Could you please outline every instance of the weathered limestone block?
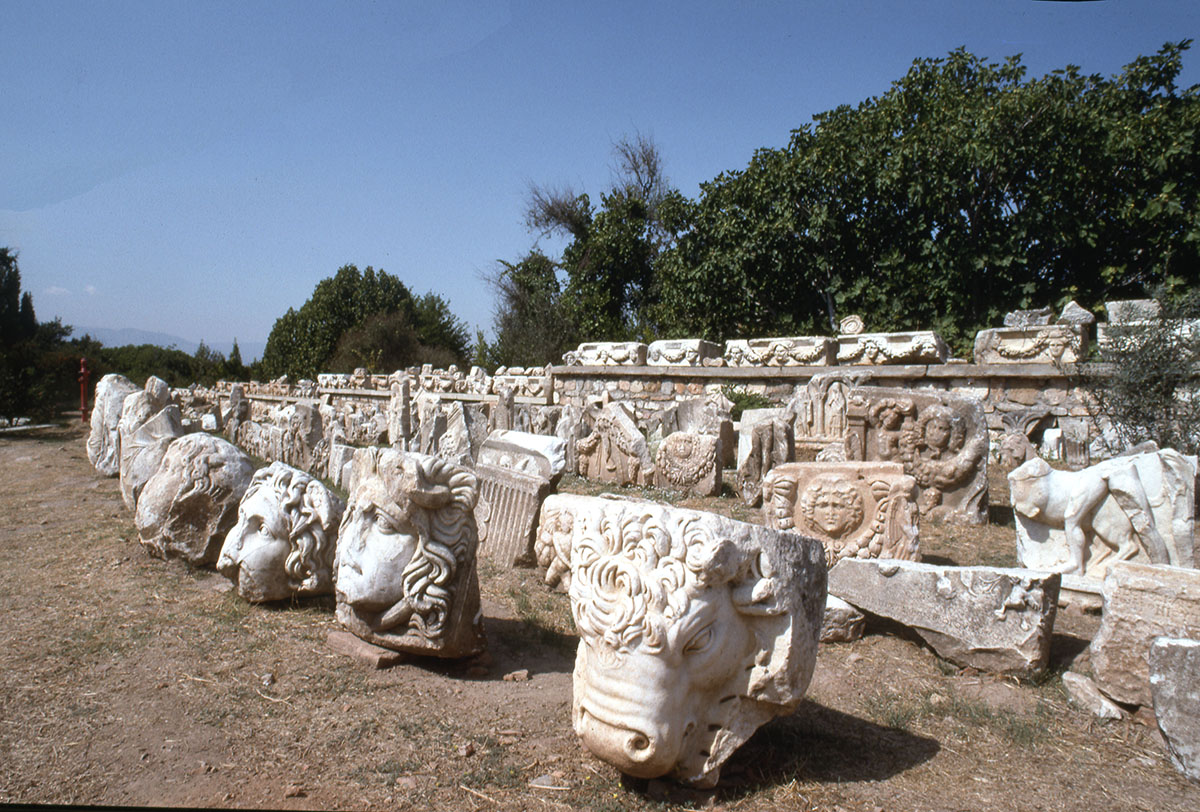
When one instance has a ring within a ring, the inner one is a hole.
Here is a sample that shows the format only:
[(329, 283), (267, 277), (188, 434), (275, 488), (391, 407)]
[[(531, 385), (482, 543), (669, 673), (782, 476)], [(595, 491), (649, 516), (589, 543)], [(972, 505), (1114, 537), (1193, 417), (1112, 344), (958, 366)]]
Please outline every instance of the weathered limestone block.
[(238, 507), (237, 522), (225, 537), (217, 562), (217, 569), (234, 583), (240, 596), (250, 602), (276, 601), (295, 596), (331, 594), (333, 590), (333, 567), (338, 529), (346, 503), (311, 475), (276, 461), (254, 473)]
[(348, 466), (352, 464), (353, 455), (356, 449), (351, 446), (339, 443), (333, 443), (330, 447), (328, 462), (327, 478), (332, 482), (335, 487), (342, 487), (348, 491), (349, 489), (345, 482)]
[(1053, 318), (1053, 309), (1047, 306), (1037, 309), (1012, 311), (1004, 315), (1003, 323), (1006, 328), (1024, 329), (1049, 325)]
[(903, 464), (905, 472), (916, 479), (918, 507), (922, 518), (966, 524), (983, 524), (987, 518), (987, 464), (989, 437), (981, 403), (942, 392), (880, 387), (858, 387), (850, 391), (848, 399), (846, 445), (848, 459), (895, 461)]
[(711, 435), (688, 432), (676, 432), (665, 438), (658, 449), (655, 460), (655, 483), (658, 488), (675, 489), (703, 496), (715, 496), (720, 493), (722, 484), (722, 468), (720, 462), (720, 438)]
[(157, 471), (147, 482), (137, 501), (136, 522), (141, 543), (152, 555), (165, 558), (182, 558), (195, 567), (216, 563), (224, 539), (237, 519), (238, 506), (251, 480), (254, 469), (250, 458), (236, 446), (221, 438), (201, 433), (180, 437), (170, 444)]
[(842, 364), (867, 365), (894, 364), (944, 364), (949, 355), (948, 347), (939, 335), (931, 331), (903, 333), (868, 333), (838, 336), (837, 363)]
[(536, 471), (528, 472), (480, 461), (474, 469), (479, 482), (479, 496), (475, 510), (476, 523), (479, 531), (479, 555), (505, 567), (532, 565), (535, 561), (534, 545), (539, 512), (545, 498), (554, 491), (554, 483)]
[(545, 512), (556, 515), (557, 530), (569, 536), (572, 613), (581, 638), (574, 673), (573, 724), (588, 750), (630, 775), (647, 778), (668, 775), (696, 785), (713, 786), (727, 757), (773, 716), (790, 713), (800, 702), (812, 676), (826, 596), (823, 550), (814, 540), (709, 514), (640, 501), (557, 495), (547, 499)]
[(645, 437), (641, 433), (632, 417), (624, 406), (618, 403), (609, 403), (601, 411), (594, 421), (591, 433), (576, 443), (579, 476), (617, 484), (647, 485), (653, 481), (654, 466)]
[(1104, 604), (1101, 625), (1089, 648), (1094, 682), (1105, 694), (1119, 702), (1138, 705), (1151, 705), (1148, 658), (1152, 641), (1160, 636), (1194, 638), (1200, 637), (1200, 570), (1120, 561), (1109, 568), (1103, 583)]
[(1061, 324), (1079, 326), (1086, 326), (1095, 323), (1096, 319), (1092, 313), (1081, 306), (1075, 301), (1071, 300), (1064, 307), (1062, 312), (1058, 318), (1057, 323)]
[(120, 488), (123, 501), (128, 509), (135, 511), (138, 499), (146, 483), (157, 470), (170, 444), (184, 433), (180, 411), (177, 405), (170, 404), (146, 416), (148, 406), (146, 392), (136, 392), (127, 396), (119, 427), (121, 445)]
[(474, 512), (478, 492), (477, 479), (470, 471), (437, 458), (390, 449), (359, 449), (354, 456), (353, 486), (339, 531), (336, 587), (337, 619), (350, 631), (369, 642), (395, 650), (442, 657), (462, 657), (478, 653), (484, 646), (476, 566), (477, 533)]
[(397, 372), (389, 376), (389, 399), (387, 412), (388, 442), (392, 447), (406, 450), (413, 435), (412, 418), (412, 402), (410, 394), (410, 381), (407, 373)]
[(460, 466), (472, 467), (474, 460), (468, 417), (460, 400), (443, 404), (443, 412), (445, 420), (445, 430), (438, 439), (436, 456)]
[(86, 445), (89, 462), (104, 476), (113, 477), (120, 473), (120, 438), (119, 425), (125, 398), (141, 390), (127, 378), (118, 374), (109, 374), (102, 377), (96, 386), (90, 423), (91, 429)]
[(566, 457), (567, 443), (560, 437), (515, 431), (497, 431), (491, 433), (482, 445), (479, 454), (479, 462), (527, 474), (536, 475), (556, 484), (567, 467)]
[(1137, 300), (1129, 300), (1111, 301), (1104, 303), (1109, 323), (1122, 325), (1139, 324), (1155, 320), (1161, 317), (1161, 305), (1156, 299), (1141, 299)]
[(1200, 677), (1200, 640), (1160, 637), (1153, 642), (1149, 654), (1150, 682), (1156, 719), (1174, 766), (1192, 781), (1200, 782)]
[(829, 567), (844, 557), (901, 559), (914, 561), (919, 559), (919, 541), (914, 479), (904, 473), (900, 463), (822, 462), (793, 462), (779, 465), (772, 469), (763, 482), (764, 525), (782, 530), (791, 530), (822, 541)]
[(830, 594), (827, 598), (819, 641), (824, 643), (835, 642), (850, 642), (860, 639), (863, 635), (865, 627), (865, 616), (861, 611), (842, 599)]
[(615, 365), (644, 366), (646, 362), (648, 349), (646, 344), (638, 342), (597, 342), (580, 344), (575, 352), (569, 352), (564, 355), (564, 363), (568, 365), (600, 366)]
[(763, 478), (776, 466), (791, 461), (794, 454), (794, 433), (793, 424), (783, 409), (744, 410), (742, 416), (737, 459), (738, 482), (739, 494), (746, 505), (752, 507), (761, 503)]
[(726, 365), (733, 367), (768, 366), (781, 367), (806, 366), (830, 366), (836, 363), (836, 342), (831, 337), (780, 337), (730, 340), (726, 342), (724, 357)]
[(975, 667), (989, 672), (1026, 677), (1043, 672), (1047, 664), (1061, 575), (1020, 569), (942, 566), (905, 561), (843, 558), (829, 572), (829, 592), (867, 612), (892, 619), (912, 628), (942, 657), (961, 666)]
[(571, 404), (565, 404), (561, 407), (558, 419), (554, 427), (554, 436), (564, 441), (566, 457), (566, 470), (572, 473), (579, 473), (579, 467), (578, 442), (588, 436), (590, 432), (579, 407)]
[(1008, 474), (1016, 523), (1018, 560), (1026, 567), (1102, 579), (1109, 566), (1118, 561), (1129, 560), (1186, 567), (1195, 567), (1194, 520), (1195, 458), (1186, 457), (1169, 448), (1157, 452), (1115, 457), (1079, 471), (1054, 470), (1042, 459), (1030, 460)]
[(722, 349), (717, 344), (699, 339), (686, 339), (682, 340), (663, 340), (652, 342), (647, 348), (647, 363), (652, 366), (704, 366), (706, 361), (720, 357)]
[(1087, 336), (1085, 331), (1068, 325), (1049, 325), (1040, 327), (1020, 328), (1001, 328), (982, 330), (977, 333), (974, 348), (974, 363), (979, 364), (1034, 363), (1075, 363), (1083, 358), (1087, 350)]

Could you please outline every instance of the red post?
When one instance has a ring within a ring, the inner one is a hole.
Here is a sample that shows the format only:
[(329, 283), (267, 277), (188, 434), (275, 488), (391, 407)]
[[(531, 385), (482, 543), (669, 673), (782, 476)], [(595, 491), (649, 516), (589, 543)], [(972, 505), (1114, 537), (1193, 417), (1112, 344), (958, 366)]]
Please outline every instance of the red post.
[(87, 400), (88, 384), (90, 377), (90, 370), (88, 369), (86, 357), (80, 360), (80, 371), (78, 377), (80, 385), (81, 411), (81, 422), (88, 422), (88, 407)]

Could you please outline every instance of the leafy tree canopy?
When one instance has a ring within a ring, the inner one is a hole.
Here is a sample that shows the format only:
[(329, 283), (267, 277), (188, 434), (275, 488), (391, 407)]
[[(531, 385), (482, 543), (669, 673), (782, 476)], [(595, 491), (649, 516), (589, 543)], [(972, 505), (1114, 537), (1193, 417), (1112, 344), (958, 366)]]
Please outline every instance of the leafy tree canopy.
[[(260, 365), (267, 378), (286, 374), (292, 379), (313, 378), (322, 371), (347, 371), (361, 365), (378, 372), (432, 359), (461, 362), (467, 354), (468, 335), (465, 325), (450, 312), (447, 302), (432, 293), (415, 299), (398, 278), (369, 266), (363, 271), (351, 264), (341, 267), (334, 276), (319, 282), (310, 298), (299, 310), (290, 309), (274, 323)], [(412, 336), (387, 335), (387, 330), (412, 331)], [(386, 340), (387, 347), (377, 343)]]
[(979, 328), (996, 325), (1007, 310), (1075, 299), (1092, 307), (1106, 298), (1141, 295), (1151, 283), (1183, 288), (1200, 283), (1200, 100), (1195, 87), (1180, 91), (1175, 84), (1189, 40), (1137, 59), (1114, 78), (1083, 75), (1074, 65), (1030, 81), (1018, 56), (994, 64), (960, 49), (941, 59), (921, 59), (883, 95), (817, 115), (812, 123), (794, 131), (786, 148), (759, 150), (745, 170), (727, 173), (704, 185), (699, 201), (681, 206), (680, 240), (657, 260), (654, 320), (665, 335), (718, 339), (774, 334), (831, 332), (840, 316), (858, 312), (874, 330), (937, 328), (961, 351)]

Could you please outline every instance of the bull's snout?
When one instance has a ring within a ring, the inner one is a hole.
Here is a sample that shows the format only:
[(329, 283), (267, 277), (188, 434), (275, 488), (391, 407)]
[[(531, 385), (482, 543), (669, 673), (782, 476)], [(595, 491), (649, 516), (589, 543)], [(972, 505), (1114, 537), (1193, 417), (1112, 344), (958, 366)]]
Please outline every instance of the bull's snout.
[(671, 770), (678, 759), (679, 748), (668, 741), (665, 737), (630, 728), (613, 725), (596, 717), (585, 708), (580, 708), (575, 730), (594, 754), (617, 767), (628, 775), (641, 778), (652, 778), (662, 776)]

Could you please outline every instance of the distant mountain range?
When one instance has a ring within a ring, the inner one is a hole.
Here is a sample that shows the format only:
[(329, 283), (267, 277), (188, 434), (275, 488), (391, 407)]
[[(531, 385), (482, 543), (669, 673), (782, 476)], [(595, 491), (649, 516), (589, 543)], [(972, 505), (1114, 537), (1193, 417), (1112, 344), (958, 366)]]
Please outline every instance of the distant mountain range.
[[(174, 335), (131, 328), (122, 328), (118, 329), (99, 327), (74, 326), (72, 337), (81, 337), (87, 334), (107, 347), (148, 344), (164, 347), (175, 347), (192, 355), (198, 348), (200, 343)], [(262, 357), (266, 342), (238, 341), (238, 343), (243, 362), (248, 364)], [(204, 341), (207, 346), (226, 355), (231, 352), (233, 341)]]

